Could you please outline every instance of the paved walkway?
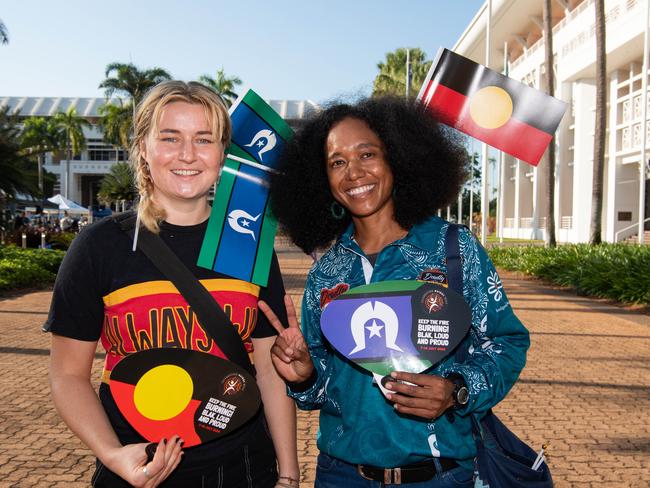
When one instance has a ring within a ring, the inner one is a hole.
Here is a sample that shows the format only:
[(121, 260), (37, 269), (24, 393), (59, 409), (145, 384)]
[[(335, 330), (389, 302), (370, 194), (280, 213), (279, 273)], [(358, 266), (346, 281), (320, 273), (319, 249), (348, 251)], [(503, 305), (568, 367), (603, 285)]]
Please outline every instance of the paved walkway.
[[(532, 344), (527, 365), (519, 382), (496, 410), (511, 428), (535, 447), (549, 441), (550, 463), (557, 487), (650, 487), (650, 317), (633, 313), (606, 303), (580, 297), (512, 276), (504, 276), (505, 288), (518, 315), (531, 331)], [(64, 426), (53, 409), (49, 394), (47, 378), (49, 336), (39, 331), (48, 309), (50, 293), (46, 291), (0, 300), (0, 487), (81, 487), (89, 485), (93, 460), (89, 452)], [(298, 444), (301, 463), (303, 486), (312, 486), (315, 470), (317, 415), (300, 412)], [(279, 252), (288, 291), (299, 304), (305, 274), (312, 260), (298, 253)], [(97, 374), (102, 370), (99, 354), (95, 364)]]

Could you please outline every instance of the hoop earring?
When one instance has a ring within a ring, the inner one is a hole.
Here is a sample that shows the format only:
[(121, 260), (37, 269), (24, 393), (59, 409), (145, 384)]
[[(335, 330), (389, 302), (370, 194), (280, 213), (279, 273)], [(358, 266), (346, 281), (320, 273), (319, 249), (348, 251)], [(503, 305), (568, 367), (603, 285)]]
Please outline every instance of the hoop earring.
[(340, 220), (344, 218), (346, 214), (346, 209), (339, 204), (338, 202), (334, 201), (333, 201), (330, 207), (330, 211), (332, 216), (335, 220)]

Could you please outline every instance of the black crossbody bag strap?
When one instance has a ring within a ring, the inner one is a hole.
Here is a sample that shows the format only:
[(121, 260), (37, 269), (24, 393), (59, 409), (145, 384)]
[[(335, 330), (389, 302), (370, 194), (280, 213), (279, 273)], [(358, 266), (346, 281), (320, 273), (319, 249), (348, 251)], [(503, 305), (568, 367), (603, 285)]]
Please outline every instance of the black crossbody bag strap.
[[(463, 286), (462, 263), (460, 254), (459, 235), (459, 230), (462, 226), (458, 224), (449, 223), (445, 239), (445, 245), (447, 268), (448, 287), (463, 297)], [(468, 353), (468, 349), (465, 345), (466, 339), (457, 347), (455, 354), (456, 362), (461, 363), (467, 359)]]
[(463, 288), (462, 265), (460, 254), (459, 237), (459, 225), (457, 224), (449, 223), (447, 232), (445, 238), (445, 244), (447, 268), (447, 272), (448, 284), (451, 289), (462, 296), (463, 296)]
[[(239, 365), (255, 377), (255, 371), (245, 347), (234, 326), (214, 298), (171, 250), (159, 236), (150, 232), (142, 226), (138, 233), (137, 246), (158, 269), (172, 282), (191, 307), (206, 331), (226, 355), (229, 360)], [(135, 230), (136, 215), (123, 214), (115, 217), (114, 220), (126, 234), (133, 238)]]

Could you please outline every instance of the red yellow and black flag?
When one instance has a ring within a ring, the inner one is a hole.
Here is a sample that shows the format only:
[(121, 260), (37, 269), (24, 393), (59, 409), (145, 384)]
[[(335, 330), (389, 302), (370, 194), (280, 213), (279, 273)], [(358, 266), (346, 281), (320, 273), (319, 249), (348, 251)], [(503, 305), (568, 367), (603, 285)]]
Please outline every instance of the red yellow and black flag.
[(423, 104), (438, 117), (440, 121), (530, 164), (536, 166), (552, 138), (567, 107), (566, 103), (521, 83), (446, 49), (442, 49), (433, 63), (418, 97)]

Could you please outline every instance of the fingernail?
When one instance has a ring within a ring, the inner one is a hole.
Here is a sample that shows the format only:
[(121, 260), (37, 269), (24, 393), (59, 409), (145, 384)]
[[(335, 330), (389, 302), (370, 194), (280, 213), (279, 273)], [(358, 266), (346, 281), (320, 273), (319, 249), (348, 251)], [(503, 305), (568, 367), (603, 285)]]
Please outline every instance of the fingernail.
[(384, 383), (384, 387), (387, 389), (392, 389), (393, 387), (393, 382), (389, 381), (387, 381)]
[(184, 444), (184, 440), (181, 439), (179, 443), (181, 446)]
[(392, 398), (392, 394), (388, 393), (385, 395), (388, 400), (391, 400)]
[(393, 378), (397, 378), (397, 376), (396, 372), (391, 372), (390, 376)]
[(166, 438), (163, 438), (163, 443), (165, 446), (167, 442)]

